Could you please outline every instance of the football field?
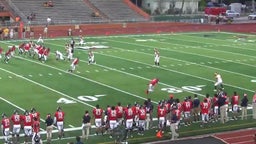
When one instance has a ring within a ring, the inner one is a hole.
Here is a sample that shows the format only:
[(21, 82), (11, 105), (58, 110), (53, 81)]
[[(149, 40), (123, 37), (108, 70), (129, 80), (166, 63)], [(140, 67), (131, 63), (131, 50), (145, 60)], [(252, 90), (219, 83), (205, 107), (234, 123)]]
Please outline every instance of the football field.
[[(44, 39), (44, 45), (52, 50), (45, 64), (36, 59), (28, 55), (19, 55), (17, 49), (14, 57), (11, 58), (8, 64), (3, 62), (4, 54), (0, 64), (0, 113), (6, 113), (9, 117), (16, 108), (22, 113), (26, 110), (34, 108), (41, 113), (41, 125), (42, 131), (46, 130), (43, 121), (48, 113), (54, 114), (57, 107), (61, 106), (66, 115), (65, 120), (66, 135), (62, 142), (56, 141), (56, 143), (65, 143), (69, 141), (74, 141), (74, 137), (81, 134), (81, 122), (85, 109), (91, 112), (96, 104), (105, 109), (107, 105), (114, 106), (119, 102), (124, 106), (136, 103), (142, 104), (146, 99), (150, 98), (156, 107), (158, 101), (169, 98), (169, 94), (173, 94), (175, 98), (179, 98), (182, 102), (185, 97), (197, 95), (202, 99), (207, 93), (213, 96), (214, 92), (214, 84), (215, 80), (214, 73), (217, 72), (221, 74), (224, 82), (224, 88), (230, 97), (235, 90), (242, 97), (243, 93), (247, 93), (251, 104), (253, 94), (256, 89), (256, 59), (255, 55), (256, 35), (220, 32), (205, 32), (201, 33), (183, 33), (139, 35), (102, 36), (85, 38), (85, 45), (78, 46), (79, 37), (75, 37), (76, 43), (74, 57), (79, 57), (80, 61), (76, 69), (73, 73), (68, 72), (71, 62), (67, 60), (55, 60), (55, 51), (58, 50), (65, 54), (65, 44), (70, 42), (71, 38)], [(18, 45), (23, 41), (27, 42), (30, 40), (12, 40), (10, 41), (0, 41), (0, 46), (6, 51), (9, 46)], [(160, 81), (152, 93), (148, 94), (144, 93), (148, 86), (149, 81), (154, 78), (159, 78)], [(89, 143), (101, 143), (111, 141), (108, 137), (93, 136), (89, 138)], [(88, 48), (93, 47), (96, 63), (88, 65)], [(160, 66), (154, 66), (154, 48), (158, 49), (160, 53)], [(57, 134), (53, 134), (53, 138), (57, 139)], [(149, 134), (148, 137), (153, 136)]]

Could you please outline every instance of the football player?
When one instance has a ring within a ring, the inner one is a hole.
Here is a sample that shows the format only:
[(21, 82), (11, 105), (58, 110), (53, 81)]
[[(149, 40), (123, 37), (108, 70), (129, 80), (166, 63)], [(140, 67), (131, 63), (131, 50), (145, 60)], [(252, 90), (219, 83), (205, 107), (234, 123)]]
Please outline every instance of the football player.
[(93, 114), (95, 121), (96, 130), (94, 131), (96, 131), (96, 135), (98, 135), (99, 132), (101, 132), (103, 136), (102, 120), (103, 113), (103, 109), (99, 107), (98, 103), (95, 108), (93, 110)]
[(154, 91), (154, 88), (159, 81), (159, 79), (157, 78), (155, 78), (151, 80), (148, 85), (148, 89), (146, 90), (146, 94), (150, 94), (149, 93)]
[(96, 64), (96, 62), (94, 58), (94, 54), (92, 50), (90, 49), (88, 53), (88, 65), (93, 63)]
[(131, 138), (132, 137), (133, 137), (132, 133), (133, 127), (134, 113), (134, 111), (132, 109), (130, 103), (125, 110), (124, 113), (125, 122), (126, 126), (125, 124), (127, 133), (127, 139), (129, 134)]
[(16, 109), (11, 117), (11, 121), (13, 126), (12, 134), (12, 138), (13, 136), (14, 141), (19, 142), (19, 137), (21, 126), (21, 116), (17, 110)]
[(64, 56), (63, 55), (60, 51), (56, 50), (58, 51), (55, 52), (56, 60), (65, 60)]
[(23, 143), (28, 144), (28, 140), (32, 135), (32, 128), (33, 118), (32, 114), (28, 114), (30, 113), (26, 110), (24, 114), (21, 118), (23, 123), (25, 136), (25, 142)]
[(214, 85), (214, 91), (217, 91), (217, 87), (220, 86), (221, 90), (224, 90), (222, 77), (221, 76), (219, 73), (215, 72), (215, 75), (214, 73), (216, 81)]
[(75, 58), (72, 63), (71, 62), (70, 69), (67, 71), (70, 72), (74, 72), (74, 71), (76, 68), (76, 66), (79, 62), (79, 58)]
[(56, 123), (58, 131), (58, 138), (61, 139), (64, 135), (64, 118), (65, 114), (60, 107), (58, 107), (56, 112), (55, 113), (54, 118), (54, 122)]
[(0, 60), (2, 57), (3, 48), (1, 47), (0, 47)]
[(1, 131), (2, 129), (4, 139), (6, 144), (10, 142), (9, 140), (10, 130), (10, 120), (4, 112), (2, 115), (1, 127)]
[(40, 137), (40, 123), (38, 119), (36, 118), (38, 117), (34, 117), (32, 126), (33, 130), (32, 143), (33, 144), (42, 144), (42, 141)]
[(160, 65), (159, 60), (160, 62), (160, 54), (157, 48), (154, 48), (154, 56), (155, 54), (154, 63), (157, 67), (158, 66)]

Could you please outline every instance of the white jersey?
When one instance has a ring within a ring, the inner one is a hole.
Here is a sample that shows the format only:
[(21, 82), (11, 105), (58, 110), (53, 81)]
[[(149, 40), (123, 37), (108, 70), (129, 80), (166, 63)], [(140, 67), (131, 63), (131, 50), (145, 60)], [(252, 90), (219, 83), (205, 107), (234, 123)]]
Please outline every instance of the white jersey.
[(217, 74), (216, 77), (216, 82), (221, 83), (222, 81), (221, 75), (219, 74)]

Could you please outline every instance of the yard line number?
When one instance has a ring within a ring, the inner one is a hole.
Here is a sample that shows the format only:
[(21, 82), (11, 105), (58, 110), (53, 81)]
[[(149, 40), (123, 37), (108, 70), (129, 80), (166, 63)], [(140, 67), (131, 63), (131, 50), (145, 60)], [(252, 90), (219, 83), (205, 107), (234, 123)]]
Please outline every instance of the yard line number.
[[(107, 96), (104, 94), (98, 94), (100, 95), (96, 95), (90, 96), (86, 95), (82, 96), (79, 96), (76, 98), (82, 101), (89, 102), (94, 101), (98, 101), (100, 97)], [(57, 102), (57, 103), (61, 103), (68, 104), (76, 103), (76, 101), (65, 98), (60, 98)]]
[(160, 89), (163, 91), (167, 91), (169, 93), (181, 93), (185, 90), (186, 91), (201, 91), (202, 89), (202, 87), (206, 86), (204, 85), (197, 85), (195, 86), (183, 86), (180, 88), (172, 88), (174, 87), (168, 88), (164, 88)]

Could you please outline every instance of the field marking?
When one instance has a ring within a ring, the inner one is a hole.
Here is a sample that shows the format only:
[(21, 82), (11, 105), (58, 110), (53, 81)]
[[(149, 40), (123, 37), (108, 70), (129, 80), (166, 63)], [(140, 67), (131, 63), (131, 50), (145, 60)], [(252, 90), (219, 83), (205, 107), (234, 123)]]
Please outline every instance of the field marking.
[[(225, 59), (221, 58), (214, 57), (205, 55), (201, 55), (196, 53), (187, 52), (176, 50), (172, 50), (168, 48), (159, 48), (157, 49), (162, 49), (168, 51), (172, 51), (182, 53), (193, 55), (204, 57), (209, 58), (215, 59), (222, 60), (229, 62), (238, 63), (236, 64), (246, 65), (252, 67), (256, 67), (255, 65), (245, 64), (246, 63), (235, 62), (232, 60)], [(133, 43), (122, 41), (113, 40), (107, 39), (107, 41), (109, 41), (121, 43), (132, 45), (140, 46), (144, 47), (148, 47), (155, 48), (155, 46), (152, 46), (140, 44)], [(178, 44), (168, 43), (164, 42), (167, 44), (177, 45), (182, 46), (186, 46), (184, 45)], [(192, 48), (196, 48), (198, 47), (192, 46), (189, 47)], [(248, 57), (253, 57), (253, 58), (256, 56), (252, 56), (246, 55)], [(163, 42), (158, 42), (161, 43), (165, 43)], [(208, 49), (211, 50), (213, 49)], [(221, 50), (220, 52), (222, 52)]]
[[(203, 80), (211, 82), (215, 82), (215, 81), (200, 77), (186, 73), (181, 72), (174, 70), (169, 69), (161, 67), (157, 67), (160, 69), (161, 69), (172, 72), (188, 76)], [(129, 61), (142, 64), (145, 65), (151, 66), (150, 65), (150, 64), (145, 63), (133, 60), (127, 59), (126, 59), (119, 57), (111, 55), (105, 54), (100, 54), (103, 55), (116, 58), (119, 59), (126, 60), (124, 61)], [(243, 90), (248, 90), (246, 91), (254, 92), (254, 90), (251, 90), (244, 88), (232, 85), (224, 83), (225, 85), (235, 88)], [(160, 83), (162, 84), (161, 81)]]
[(20, 78), (30, 82), (34, 84), (42, 87), (49, 90), (59, 94), (63, 96), (71, 99), (78, 102), (93, 108), (96, 106), (94, 106), (79, 100), (68, 95), (56, 90), (44, 85), (34, 81), (25, 77), (10, 71), (2, 68), (0, 68), (0, 70), (4, 71), (5, 72), (16, 76)]
[[(235, 74), (251, 78), (256, 78), (256, 77), (252, 76), (251, 76), (244, 74), (239, 73), (226, 70), (225, 70), (218, 68), (205, 65), (204, 64), (206, 63), (201, 62), (200, 64), (193, 62), (186, 61), (178, 59), (168, 57), (162, 56), (160, 57), (168, 59), (173, 60), (174, 60), (186, 63), (191, 63), (191, 64), (200, 66), (209, 68), (219, 70), (217, 71), (222, 71)], [(129, 52), (139, 53), (147, 55), (153, 56), (153, 54), (149, 54), (149, 53), (142, 52), (131, 50), (124, 50)], [(122, 48), (115, 47), (111, 47), (113, 48), (121, 50), (123, 50)], [(221, 60), (224, 62), (230, 62), (230, 60)], [(148, 46), (144, 45), (138, 45), (141, 46), (146, 47)], [(209, 57), (215, 59), (217, 58), (214, 57)], [(147, 47), (150, 47), (154, 48), (155, 47), (149, 46)], [(169, 51), (170, 50), (164, 49), (165, 50)], [(162, 49), (164, 48), (160, 48), (158, 49)], [(182, 52), (180, 53), (184, 53), (186, 52)], [(118, 42), (120, 43), (121, 43), (123, 42)], [(127, 42), (126, 42), (126, 43), (130, 44)], [(117, 42), (119, 41), (115, 41)], [(207, 57), (206, 55), (205, 57)]]
[[(174, 59), (174, 60), (183, 62), (190, 63), (192, 64), (201, 66), (210, 68), (215, 69), (217, 70), (226, 72), (235, 74), (247, 77), (254, 78), (255, 78), (255, 77), (244, 74), (234, 72), (230, 71), (217, 68), (213, 67), (200, 64), (193, 63), (186, 61), (172, 58), (161, 56), (162, 57), (169, 59)], [(122, 49), (122, 50), (127, 51), (134, 51), (136, 53), (141, 53), (150, 55), (148, 53), (140, 52), (132, 50), (126, 50)], [(145, 47), (153, 47), (151, 46), (137, 44), (134, 44), (132, 45), (137, 45)], [(62, 46), (60, 45), (50, 43), (47, 44), (58, 46)], [(118, 43), (123, 43), (123, 42), (111, 40), (108, 41), (120, 42)], [(126, 42), (125, 43), (131, 44), (133, 43)], [(209, 57), (215, 59), (217, 58), (215, 57)], [(115, 48), (119, 49), (120, 51), (120, 48), (114, 47)], [(230, 63), (230, 60), (226, 60), (224, 61), (229, 61)], [(110, 37), (105, 37), (108, 38)], [(149, 68), (148, 66), (147, 68)]]
[[(126, 91), (124, 91), (122, 90), (111, 86), (97, 81), (95, 81), (91, 79), (86, 78), (82, 76), (78, 75), (74, 73), (68, 73), (68, 72), (63, 70), (56, 67), (51, 66), (44, 63), (37, 62), (29, 59), (24, 58), (19, 56), (14, 56), (17, 58), (22, 59), (26, 61), (30, 61), (29, 62), (38, 64), (49, 68), (54, 69), (58, 71), (60, 71), (66, 73), (67, 73), (76, 77), (86, 80), (99, 85), (109, 88), (113, 90), (114, 90), (124, 93), (128, 95), (130, 95), (134, 97), (141, 98), (139, 99), (147, 100), (147, 98), (142, 97), (138, 95), (130, 93)], [(86, 103), (89, 107), (89, 105), (94, 108), (95, 107), (91, 105)], [(153, 103), (158, 104), (158, 102), (152, 101)], [(71, 97), (67, 95), (65, 95), (68, 97)], [(70, 98), (74, 99), (73, 97)], [(61, 93), (60, 91), (59, 93)]]
[[(10, 105), (14, 106), (13, 107), (17, 108), (22, 111), (25, 112), (25, 109), (24, 109), (13, 103), (1, 97), (0, 98), (1, 100), (9, 104)], [(43, 122), (45, 122), (45, 120), (41, 118), (39, 119)], [(46, 131), (44, 129), (40, 128), (41, 131)]]
[[(178, 73), (192, 77), (198, 78), (199, 79), (208, 81), (212, 82), (216, 82), (205, 78), (204, 78), (192, 75), (186, 73), (180, 72), (173, 70), (171, 70), (166, 68), (158, 67), (165, 70), (170, 71), (177, 73)], [(252, 92), (254, 92), (254, 90), (251, 90), (244, 88), (232, 85), (226, 84), (225, 82), (225, 85), (235, 88), (236, 88), (249, 91)], [(125, 60), (134, 62), (146, 65), (148, 65), (147, 68), (152, 68), (150, 67), (151, 65), (144, 63), (136, 61), (132, 61), (132, 60), (125, 59)], [(229, 71), (226, 72), (228, 72), (243, 75), (241, 76), (245, 76), (244, 74), (237, 73)], [(197, 93), (192, 92), (193, 94), (199, 94), (200, 96), (204, 96), (204, 95)], [(57, 46), (61, 46), (60, 45), (54, 44), (49, 43), (49, 44)], [(132, 50), (127, 50), (131, 52), (131, 51), (137, 53), (137, 51)], [(123, 42), (122, 42), (118, 41), (116, 42), (123, 43)], [(182, 60), (178, 60), (183, 62), (185, 61)], [(130, 44), (132, 43), (125, 42), (126, 43)], [(119, 49), (121, 48), (113, 47)], [(101, 53), (103, 55), (107, 55), (102, 53)], [(118, 57), (120, 59), (124, 59), (119, 57)], [(190, 91), (186, 91), (188, 92), (192, 93)], [(142, 52), (145, 54), (146, 54), (148, 53), (146, 53)], [(113, 56), (111, 57), (115, 57), (117, 56)], [(116, 69), (112, 69), (110, 70), (114, 70)], [(252, 77), (250, 78), (254, 78), (256, 77)], [(146, 47), (145, 45), (142, 46)], [(148, 54), (148, 55), (152, 55), (150, 54)], [(212, 68), (214, 67), (209, 67), (211, 68)], [(219, 68), (214, 68), (217, 69)], [(112, 41), (111, 39), (110, 41)], [(187, 62), (186, 60), (185, 62)], [(194, 64), (193, 62), (192, 64)], [(208, 67), (210, 66), (206, 66)], [(223, 69), (222, 71), (224, 71)], [(247, 76), (249, 75), (245, 75)], [(177, 88), (176, 86), (175, 88)], [(179, 87), (178, 89), (180, 89)], [(157, 103), (156, 101), (155, 103)]]

